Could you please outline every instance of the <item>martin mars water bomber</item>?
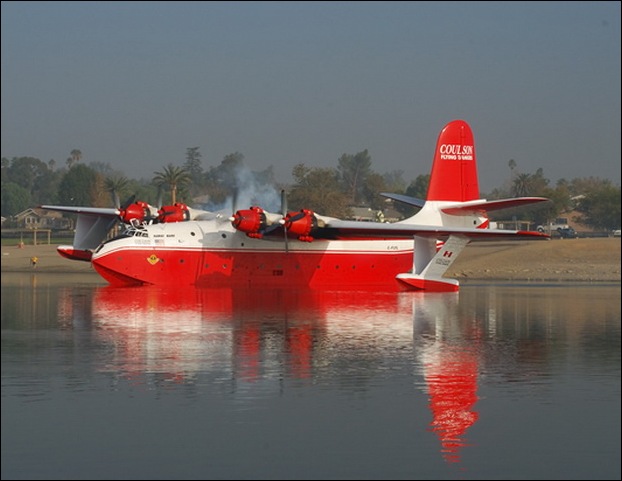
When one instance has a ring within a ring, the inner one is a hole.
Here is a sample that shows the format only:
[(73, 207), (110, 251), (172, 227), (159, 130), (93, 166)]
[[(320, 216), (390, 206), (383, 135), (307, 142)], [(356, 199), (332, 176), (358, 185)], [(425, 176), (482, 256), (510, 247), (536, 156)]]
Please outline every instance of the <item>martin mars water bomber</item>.
[[(95, 270), (112, 286), (150, 285), (242, 288), (293, 288), (401, 291), (407, 290), (458, 291), (458, 280), (442, 277), (470, 241), (548, 239), (549, 235), (528, 231), (490, 229), (487, 211), (517, 207), (549, 200), (541, 197), (523, 197), (489, 201), (480, 199), (474, 138), (470, 127), (464, 120), (453, 120), (442, 129), (436, 145), (426, 201), (394, 194), (383, 195), (421, 208), (413, 217), (392, 223), (352, 221), (323, 216), (307, 209), (288, 213), (284, 192), (280, 213), (267, 212), (257, 205), (230, 215), (194, 209), (180, 203), (158, 209), (142, 201), (132, 202), (118, 208), (102, 208), (42, 205), (46, 209), (78, 214), (73, 246), (58, 246), (59, 253), (67, 258), (90, 262)], [(110, 230), (120, 219), (126, 226), (121, 234), (104, 241)]]

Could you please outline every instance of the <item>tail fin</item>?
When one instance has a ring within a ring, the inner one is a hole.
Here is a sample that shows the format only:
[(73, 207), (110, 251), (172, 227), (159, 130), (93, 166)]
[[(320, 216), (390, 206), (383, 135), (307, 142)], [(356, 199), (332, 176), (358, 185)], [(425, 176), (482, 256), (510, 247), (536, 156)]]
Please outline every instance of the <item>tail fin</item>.
[(453, 120), (446, 125), (439, 135), (436, 147), (427, 196), (427, 201), (453, 201), (464, 202), (479, 199), (479, 193), (475, 147), (472, 131), (468, 123), (462, 120)]

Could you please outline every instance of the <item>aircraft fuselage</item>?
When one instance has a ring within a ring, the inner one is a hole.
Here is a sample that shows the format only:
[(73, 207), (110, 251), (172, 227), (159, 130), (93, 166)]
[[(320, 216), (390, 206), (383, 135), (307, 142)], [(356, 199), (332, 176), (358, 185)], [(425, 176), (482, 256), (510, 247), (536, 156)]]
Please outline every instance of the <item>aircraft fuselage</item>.
[(128, 229), (124, 234), (101, 245), (93, 255), (91, 261), (95, 270), (111, 284), (119, 286), (145, 284), (208, 287), (256, 287), (345, 288), (378, 289), (398, 291), (407, 289), (395, 276), (412, 269), (413, 241), (406, 239), (383, 239), (335, 240), (317, 239), (312, 242), (303, 242), (293, 238), (285, 242), (283, 237), (256, 239), (236, 230), (227, 223), (215, 221), (189, 221), (187, 222), (155, 224)]

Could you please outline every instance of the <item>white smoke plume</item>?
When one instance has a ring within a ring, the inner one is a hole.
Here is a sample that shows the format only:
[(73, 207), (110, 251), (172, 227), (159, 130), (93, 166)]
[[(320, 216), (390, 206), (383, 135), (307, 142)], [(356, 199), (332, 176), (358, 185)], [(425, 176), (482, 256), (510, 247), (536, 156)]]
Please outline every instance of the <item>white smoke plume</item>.
[(236, 210), (241, 209), (246, 209), (252, 206), (258, 206), (267, 211), (277, 213), (281, 211), (281, 199), (280, 192), (271, 184), (263, 182), (259, 179), (257, 174), (245, 166), (240, 166), (234, 173), (232, 183), (235, 185), (227, 185), (226, 188), (230, 190), (231, 194), (224, 203), (216, 205), (209, 202), (202, 207), (215, 213), (221, 211), (227, 213), (231, 213)]

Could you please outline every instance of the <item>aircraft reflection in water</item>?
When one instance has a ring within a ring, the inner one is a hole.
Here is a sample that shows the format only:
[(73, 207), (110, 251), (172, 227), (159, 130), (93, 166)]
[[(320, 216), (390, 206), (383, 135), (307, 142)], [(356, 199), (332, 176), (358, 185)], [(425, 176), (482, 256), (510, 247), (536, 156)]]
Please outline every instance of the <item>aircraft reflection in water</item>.
[(480, 335), (478, 323), (474, 317), (470, 323), (458, 315), (458, 297), (441, 296), (424, 302), (417, 302), (414, 314), (414, 337), (415, 351), (421, 365), (429, 398), (429, 405), (433, 415), (431, 430), (437, 434), (441, 442), (443, 455), (446, 461), (452, 463), (460, 463), (460, 449), (466, 445), (464, 437), (466, 432), (478, 419), (478, 412), (473, 409), (478, 399), (477, 392), (481, 350), (478, 341)]
[[(153, 287), (127, 288), (102, 287), (95, 289), (91, 306), (59, 304), (67, 321), (80, 321), (82, 310), (91, 308), (89, 316), (101, 341), (114, 347), (113, 353), (104, 366), (103, 371), (118, 373), (136, 383), (157, 382), (199, 383), (204, 378), (223, 384), (226, 389), (240, 390), (251, 383), (264, 389), (273, 381), (278, 385), (282, 379), (319, 382), (328, 376), (335, 376), (335, 367), (347, 361), (363, 364), (370, 377), (386, 373), (387, 354), (401, 356), (403, 363), (414, 366), (416, 378), (423, 375), (422, 390), (427, 392), (432, 418), (430, 429), (438, 435), (446, 462), (458, 463), (466, 431), (479, 417), (473, 406), (477, 400), (478, 353), (475, 347), (461, 344), (471, 333), (464, 334), (457, 313), (458, 293), (377, 293), (363, 296), (350, 292), (316, 291), (278, 291), (190, 289), (168, 290)], [(84, 297), (73, 297), (76, 303), (84, 302)]]

